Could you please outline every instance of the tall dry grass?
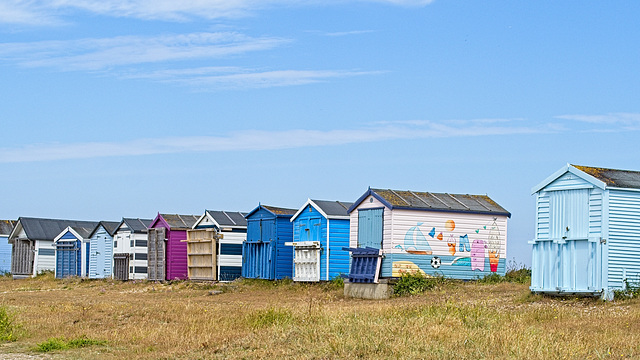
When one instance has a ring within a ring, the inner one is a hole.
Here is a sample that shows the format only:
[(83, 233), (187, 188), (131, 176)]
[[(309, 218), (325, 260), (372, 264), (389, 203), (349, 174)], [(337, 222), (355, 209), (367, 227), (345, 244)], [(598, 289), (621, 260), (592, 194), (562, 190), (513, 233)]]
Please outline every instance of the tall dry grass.
[(146, 282), (116, 282), (108, 280), (55, 280), (50, 275), (34, 279), (16, 280), (0, 279), (0, 300), (22, 329), (17, 340), (0, 347), (2, 354), (36, 354), (35, 346), (52, 338), (106, 340), (106, 345), (58, 351), (55, 357), (96, 359), (113, 358), (151, 359), (268, 358), (335, 359), (353, 358), (458, 359), (559, 359), (640, 358), (640, 303), (637, 299), (604, 303), (596, 299), (562, 299), (531, 295), (526, 285), (509, 283), (487, 284), (452, 282), (441, 284), (422, 295), (374, 301), (344, 298), (341, 290), (326, 284), (299, 284), (289, 282), (243, 281), (226, 285), (180, 282), (161, 284)]

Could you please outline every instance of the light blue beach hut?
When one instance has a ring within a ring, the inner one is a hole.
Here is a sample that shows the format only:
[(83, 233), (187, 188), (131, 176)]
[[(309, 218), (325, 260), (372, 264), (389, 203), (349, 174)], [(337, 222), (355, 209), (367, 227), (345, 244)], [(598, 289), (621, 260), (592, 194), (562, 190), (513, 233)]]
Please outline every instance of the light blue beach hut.
[(567, 164), (532, 189), (532, 194), (536, 195), (535, 237), (532, 241), (532, 270), (531, 291), (536, 293), (559, 294), (578, 294), (600, 296), (610, 300), (615, 289), (623, 289), (629, 284), (640, 285), (640, 172), (583, 166)]
[(110, 278), (112, 275), (113, 253), (113, 236), (120, 222), (101, 221), (89, 235), (89, 267), (88, 278)]

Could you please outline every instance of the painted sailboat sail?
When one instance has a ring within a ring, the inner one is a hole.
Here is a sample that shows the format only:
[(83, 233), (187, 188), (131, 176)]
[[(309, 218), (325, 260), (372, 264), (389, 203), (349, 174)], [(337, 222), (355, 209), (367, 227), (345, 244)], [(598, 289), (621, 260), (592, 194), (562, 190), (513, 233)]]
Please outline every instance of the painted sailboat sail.
[(410, 228), (407, 232), (405, 236), (404, 243), (404, 250), (409, 253), (413, 254), (426, 255), (432, 255), (432, 250), (428, 243), (426, 238), (419, 228), (419, 226), (423, 223), (419, 223), (415, 226)]

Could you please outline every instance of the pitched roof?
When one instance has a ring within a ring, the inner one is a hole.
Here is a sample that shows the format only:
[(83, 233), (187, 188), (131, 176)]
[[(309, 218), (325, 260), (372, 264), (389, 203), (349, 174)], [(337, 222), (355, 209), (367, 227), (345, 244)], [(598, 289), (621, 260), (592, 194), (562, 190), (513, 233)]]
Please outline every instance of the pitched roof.
[(293, 222), (302, 212), (307, 206), (311, 205), (322, 214), (325, 218), (334, 219), (338, 218), (349, 219), (349, 215), (348, 210), (353, 204), (352, 202), (334, 201), (320, 200), (316, 200), (308, 199), (305, 203), (295, 214), (291, 219)]
[(206, 210), (206, 213), (213, 218), (216, 223), (221, 226), (236, 227), (247, 227), (246, 217), (247, 213), (239, 212), (222, 211), (218, 211)]
[(294, 209), (285, 208), (270, 206), (266, 205), (262, 205), (262, 207), (273, 213), (277, 215), (291, 215), (295, 214), (296, 210)]
[(20, 217), (18, 221), (24, 230), (27, 236), (31, 240), (45, 240), (52, 241), (64, 230), (69, 226), (73, 227), (94, 229), (99, 222), (91, 221), (63, 220), (59, 219), (34, 218), (26, 217)]
[(170, 227), (172, 229), (191, 229), (196, 222), (200, 218), (195, 215), (189, 215), (167, 214), (159, 214), (166, 222)]
[(110, 236), (113, 236), (118, 228), (121, 222), (104, 221), (100, 221), (96, 226), (91, 232), (88, 237), (91, 238), (100, 227), (102, 225)]
[(348, 216), (348, 209), (354, 204), (351, 202), (333, 201), (319, 200), (311, 200), (320, 208), (321, 208), (324, 213), (330, 216)]
[(367, 196), (372, 195), (390, 209), (405, 209), (455, 212), (502, 215), (511, 216), (509, 212), (486, 195), (455, 194), (408, 191), (385, 189), (370, 189), (362, 196), (347, 211), (352, 212)]
[(297, 209), (293, 209), (277, 207), (265, 205), (260, 204), (260, 205), (244, 216), (246, 218), (250, 216), (261, 208), (263, 208), (268, 211), (277, 216), (285, 217), (289, 217), (294, 215), (297, 211)]
[(134, 233), (145, 233), (153, 220), (151, 219), (129, 218), (123, 218), (119, 224), (114, 232), (120, 228), (123, 223)]
[(15, 220), (0, 220), (0, 235), (7, 235), (7, 236), (12, 232), (14, 225), (15, 227), (16, 222)]
[(608, 187), (627, 188), (631, 188), (640, 189), (640, 171), (636, 171), (612, 169), (595, 167), (592, 167), (570, 164), (574, 167), (604, 182)]

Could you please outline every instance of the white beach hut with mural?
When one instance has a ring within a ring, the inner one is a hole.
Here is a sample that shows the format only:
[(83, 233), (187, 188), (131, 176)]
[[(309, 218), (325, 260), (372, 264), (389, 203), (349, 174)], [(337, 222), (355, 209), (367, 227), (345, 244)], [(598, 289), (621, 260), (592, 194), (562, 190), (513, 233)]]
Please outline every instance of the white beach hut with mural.
[(470, 279), (481, 278), (491, 273), (506, 274), (507, 223), (510, 213), (486, 195), (453, 194), (394, 190), (369, 188), (349, 209), (350, 219), (350, 248), (370, 247), (382, 250), (381, 270), (379, 276), (383, 278), (400, 277), (403, 272), (418, 272), (428, 275), (438, 275), (459, 279)]

